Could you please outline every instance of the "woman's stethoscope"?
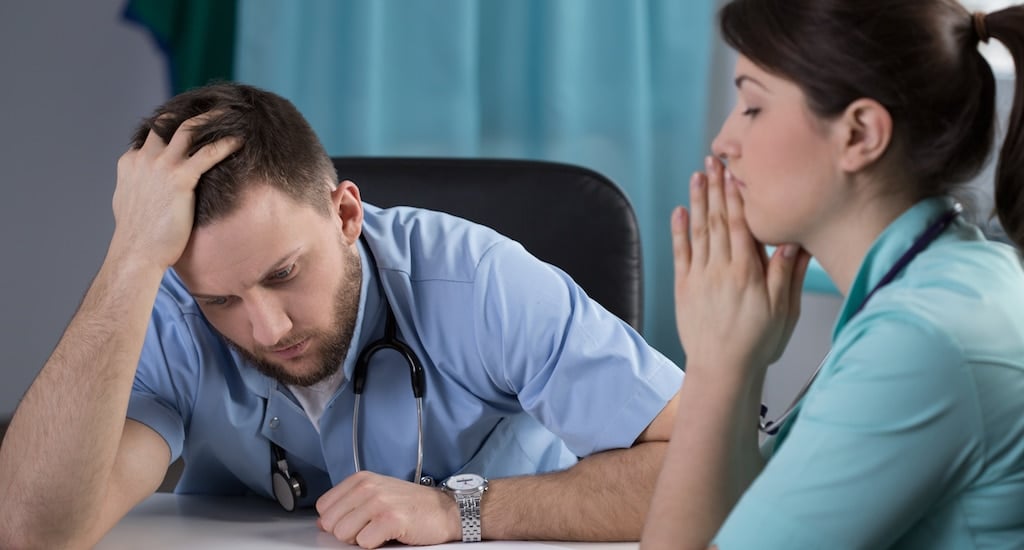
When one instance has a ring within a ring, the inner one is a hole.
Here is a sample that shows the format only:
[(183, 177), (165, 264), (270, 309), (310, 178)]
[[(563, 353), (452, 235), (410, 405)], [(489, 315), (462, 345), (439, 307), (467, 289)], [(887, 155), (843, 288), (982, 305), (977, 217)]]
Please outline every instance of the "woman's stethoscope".
[[(353, 458), (356, 473), (362, 470), (359, 454), (359, 417), (361, 396), (365, 388), (370, 359), (378, 352), (386, 349), (398, 352), (404, 359), (410, 370), (412, 390), (416, 401), (417, 419), (417, 459), (413, 482), (433, 487), (436, 483), (432, 477), (422, 475), (424, 433), (423, 428), (422, 403), (426, 384), (424, 371), (421, 363), (413, 350), (397, 337), (397, 320), (382, 286), (381, 293), (386, 311), (385, 333), (383, 337), (372, 342), (363, 349), (357, 359), (352, 379), (353, 389), (355, 396), (353, 408), (352, 440)], [(270, 445), (272, 458), (272, 484), (275, 497), (285, 511), (294, 511), (297, 500), (305, 495), (305, 484), (297, 472), (290, 473), (283, 449), (271, 441)], [(361, 236), (367, 256), (373, 267), (373, 272), (377, 270), (375, 257), (365, 237)]]
[[(937, 220), (927, 227), (906, 252), (898, 258), (895, 263), (868, 294), (851, 316), (851, 318), (861, 311), (876, 292), (894, 280), (899, 273), (922, 251), (928, 247), (954, 220), (962, 210), (961, 204), (956, 203)], [(775, 435), (787, 419), (794, 411), (797, 405), (805, 395), (827, 361), (831, 354), (831, 349), (823, 358), (810, 377), (801, 388), (794, 399), (784, 412), (776, 420), (765, 421), (767, 407), (762, 403), (760, 412), (759, 430), (767, 435)]]

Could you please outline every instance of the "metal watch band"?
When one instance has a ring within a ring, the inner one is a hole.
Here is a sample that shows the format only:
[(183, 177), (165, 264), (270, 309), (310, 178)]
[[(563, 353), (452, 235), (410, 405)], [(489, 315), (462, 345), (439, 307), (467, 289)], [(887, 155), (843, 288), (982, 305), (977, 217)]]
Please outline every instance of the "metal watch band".
[(471, 495), (456, 495), (456, 501), (459, 508), (463, 542), (479, 542), (481, 539), (481, 525), (480, 506), (482, 494), (479, 493)]

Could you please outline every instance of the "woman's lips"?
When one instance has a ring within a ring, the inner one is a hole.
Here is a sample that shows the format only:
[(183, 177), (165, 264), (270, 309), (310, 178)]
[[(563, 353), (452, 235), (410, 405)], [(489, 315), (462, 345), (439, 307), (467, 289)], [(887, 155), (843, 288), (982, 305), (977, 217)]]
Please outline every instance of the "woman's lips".
[(740, 188), (745, 188), (746, 186), (742, 179), (736, 176), (735, 174), (728, 170), (725, 171), (727, 179), (733, 183)]

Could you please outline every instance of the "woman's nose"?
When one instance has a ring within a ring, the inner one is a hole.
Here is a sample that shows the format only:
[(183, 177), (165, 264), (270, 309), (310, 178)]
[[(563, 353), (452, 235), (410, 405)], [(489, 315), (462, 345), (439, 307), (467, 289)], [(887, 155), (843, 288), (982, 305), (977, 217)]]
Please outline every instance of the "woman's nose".
[(717, 134), (711, 144), (712, 153), (724, 163), (739, 157), (741, 152), (738, 141), (735, 134), (735, 127), (740, 121), (740, 116), (736, 108), (732, 111), (723, 122)]
[(734, 140), (730, 139), (725, 132), (724, 126), (723, 128), (714, 139), (711, 145), (712, 153), (724, 163), (733, 158), (737, 157), (739, 153), (738, 147)]

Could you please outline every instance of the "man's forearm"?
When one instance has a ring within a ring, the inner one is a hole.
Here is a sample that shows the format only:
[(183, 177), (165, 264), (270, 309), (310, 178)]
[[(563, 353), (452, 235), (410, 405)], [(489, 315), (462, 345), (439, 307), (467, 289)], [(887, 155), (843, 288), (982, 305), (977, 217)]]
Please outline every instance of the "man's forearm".
[(764, 378), (763, 372), (735, 382), (723, 380), (719, 372), (699, 369), (693, 360), (681, 392), (681, 403), (676, 422), (676, 426), (666, 453), (665, 464), (658, 481), (643, 535), (641, 550), (705, 549), (743, 493), (763, 468), (763, 461), (757, 447), (757, 421)]
[(640, 443), (631, 448), (604, 452), (585, 458), (573, 467), (561, 472), (532, 476), (492, 480), (481, 504), (483, 538), (509, 540), (635, 541), (639, 539), (653, 490), (662, 462), (667, 444), (663, 442)]
[(0, 539), (0, 546), (35, 545), (41, 533), (61, 540), (88, 527), (105, 496), (123, 429), (130, 391), (152, 307), (162, 274), (153, 267), (130, 264), (108, 256), (57, 346), (24, 397), (13, 418), (0, 453)]

